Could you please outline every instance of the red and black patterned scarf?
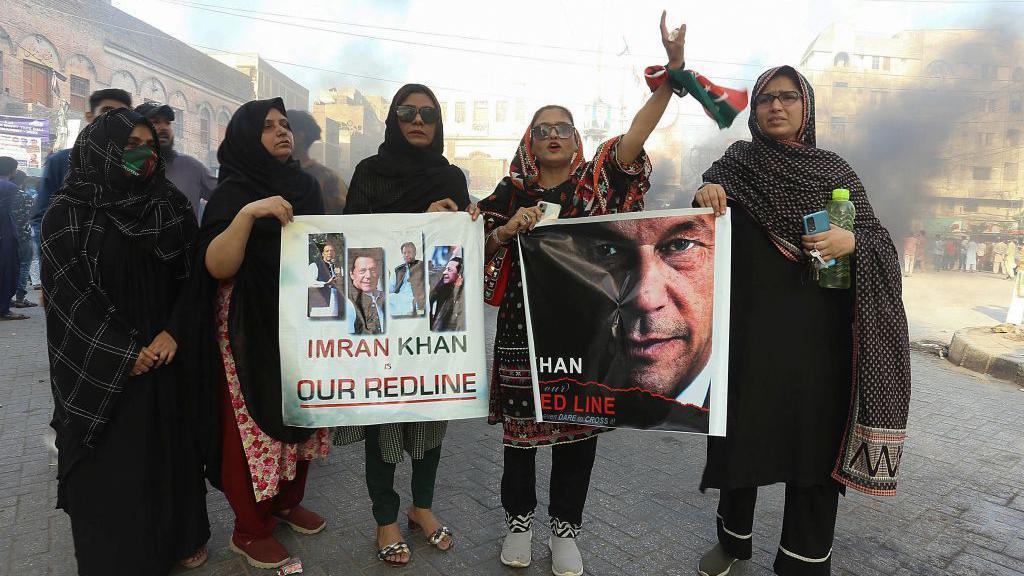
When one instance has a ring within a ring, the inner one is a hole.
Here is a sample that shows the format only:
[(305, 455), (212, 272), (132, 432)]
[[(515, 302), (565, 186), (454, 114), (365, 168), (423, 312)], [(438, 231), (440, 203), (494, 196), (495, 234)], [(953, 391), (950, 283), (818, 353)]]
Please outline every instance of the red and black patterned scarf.
[[(509, 165), (509, 174), (505, 182), (512, 185), (507, 187), (511, 193), (508, 198), (503, 198), (498, 202), (493, 201), (500, 190), (501, 186), (495, 191), (495, 195), (484, 200), (482, 209), (489, 208), (491, 212), (500, 213), (507, 218), (512, 216), (518, 208), (534, 206), (542, 199), (546, 191), (536, 185), (540, 178), (541, 170), (532, 151), (532, 127), (527, 129), (517, 148), (516, 152)], [(573, 138), (576, 144), (576, 151), (570, 161), (570, 175), (574, 174), (584, 164), (582, 142), (580, 135), (574, 126), (574, 133)], [(563, 206), (565, 198), (561, 198)]]
[(781, 73), (790, 76), (797, 84), (803, 96), (803, 120), (795, 141), (775, 141), (762, 132), (752, 111), (748, 122), (753, 140), (734, 143), (703, 175), (704, 182), (722, 184), (730, 200), (748, 211), (786, 257), (797, 262), (807, 260), (801, 249), (802, 216), (824, 209), (835, 188), (847, 188), (855, 208), (855, 319), (853, 329), (854, 366), (850, 416), (832, 475), (839, 482), (869, 494), (894, 495), (908, 417), (911, 382), (907, 320), (903, 305), (899, 257), (889, 234), (875, 216), (861, 180), (847, 162), (833, 152), (815, 147), (814, 91), (803, 76), (789, 65), (770, 69), (759, 77), (751, 96), (754, 101), (768, 82)]

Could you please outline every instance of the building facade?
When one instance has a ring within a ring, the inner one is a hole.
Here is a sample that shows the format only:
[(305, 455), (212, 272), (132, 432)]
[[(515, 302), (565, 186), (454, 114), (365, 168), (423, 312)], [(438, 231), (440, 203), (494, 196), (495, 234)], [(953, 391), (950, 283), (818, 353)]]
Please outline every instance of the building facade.
[(115, 8), (106, 0), (6, 0), (0, 23), (0, 86), (2, 113), (13, 115), (50, 118), (53, 135), (50, 145), (55, 148), (70, 147), (68, 126), (80, 125), (88, 106), (88, 95), (95, 90), (113, 87), (126, 89), (137, 103), (148, 100), (166, 103), (175, 109), (176, 148), (214, 167), (216, 151), (232, 113), (242, 103), (252, 98), (253, 91), (247, 76), (212, 59), (153, 27)]
[(331, 88), (318, 96), (312, 107), (312, 114), (322, 129), (321, 140), (310, 147), (310, 157), (340, 173), (346, 183), (350, 182), (354, 170), (359, 161), (376, 153), (384, 138), (385, 121), (390, 102), (379, 96), (365, 94), (359, 90), (348, 88)]
[[(921, 128), (906, 134), (890, 133), (892, 139), (904, 138), (902, 153), (913, 159), (915, 149), (921, 153), (913, 162), (921, 167), (919, 203), (914, 208), (912, 228), (936, 231), (987, 232), (1019, 228), (1024, 217), (1024, 174), (1021, 170), (1024, 147), (1024, 49), (1019, 40), (1008, 38), (996, 30), (907, 30), (891, 36), (866, 35), (833, 25), (816, 37), (801, 61), (802, 70), (813, 84), (817, 100), (817, 132), (819, 145), (841, 151), (881, 145), (879, 121), (900, 126), (907, 116), (924, 122), (904, 124)], [(889, 190), (885, 193), (900, 194), (901, 190)]]
[(278, 70), (255, 53), (243, 54), (216, 52), (206, 52), (209, 56), (235, 69), (249, 77), (252, 87), (257, 99), (267, 99), (280, 96), (284, 101), (286, 109), (309, 110), (309, 90)]

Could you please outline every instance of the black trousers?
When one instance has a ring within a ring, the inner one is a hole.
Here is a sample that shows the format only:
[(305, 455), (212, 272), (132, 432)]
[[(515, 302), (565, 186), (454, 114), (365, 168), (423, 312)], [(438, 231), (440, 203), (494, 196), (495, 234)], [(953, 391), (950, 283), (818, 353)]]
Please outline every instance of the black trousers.
[[(394, 489), (394, 478), (396, 466), (383, 460), (379, 445), (379, 426), (366, 426), (365, 451), (365, 478), (372, 505), (373, 514), (378, 526), (385, 526), (397, 522), (400, 506), (400, 497)], [(441, 446), (424, 452), (424, 457), (420, 460), (412, 460), (411, 490), (415, 507), (426, 509), (431, 509), (434, 493), (436, 474), (441, 453)]]
[[(582, 515), (589, 487), (591, 472), (595, 461), (597, 438), (593, 437), (586, 440), (553, 446), (548, 513), (552, 532), (560, 537), (576, 537), (582, 525)], [(504, 467), (501, 486), (501, 498), (510, 532), (524, 532), (530, 529), (537, 502), (536, 493), (536, 449), (504, 447)]]
[[(837, 511), (839, 488), (834, 482), (825, 485), (806, 487), (786, 485), (783, 525), (780, 545), (773, 565), (775, 573), (781, 576), (828, 576), (830, 572), (832, 547)], [(752, 558), (752, 529), (757, 487), (721, 491), (718, 509), (717, 528), (719, 540), (725, 551), (732, 557), (743, 560)]]

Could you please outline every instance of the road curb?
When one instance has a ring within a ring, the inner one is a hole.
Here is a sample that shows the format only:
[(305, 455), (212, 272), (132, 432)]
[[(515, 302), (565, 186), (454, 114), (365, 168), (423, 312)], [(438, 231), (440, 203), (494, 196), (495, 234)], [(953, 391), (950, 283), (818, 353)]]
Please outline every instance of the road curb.
[(1024, 385), (1024, 343), (1018, 343), (1008, 339), (988, 328), (965, 328), (955, 332), (949, 348), (949, 362), (976, 372), (987, 374), (1000, 379), (1011, 381), (1019, 385)]

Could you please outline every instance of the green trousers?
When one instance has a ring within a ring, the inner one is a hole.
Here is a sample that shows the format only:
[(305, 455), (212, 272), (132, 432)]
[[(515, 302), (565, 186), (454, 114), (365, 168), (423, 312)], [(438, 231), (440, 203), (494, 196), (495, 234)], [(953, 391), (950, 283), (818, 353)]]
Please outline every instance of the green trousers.
[[(379, 527), (397, 522), (400, 506), (400, 497), (393, 487), (396, 465), (383, 460), (379, 443), (379, 426), (365, 426), (365, 478), (372, 505), (373, 515)], [(411, 489), (414, 507), (428, 509), (432, 507), (436, 474), (441, 452), (441, 446), (425, 451), (423, 459), (412, 461)]]

